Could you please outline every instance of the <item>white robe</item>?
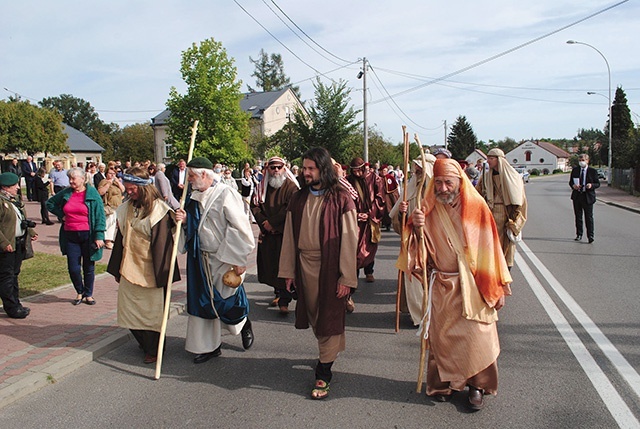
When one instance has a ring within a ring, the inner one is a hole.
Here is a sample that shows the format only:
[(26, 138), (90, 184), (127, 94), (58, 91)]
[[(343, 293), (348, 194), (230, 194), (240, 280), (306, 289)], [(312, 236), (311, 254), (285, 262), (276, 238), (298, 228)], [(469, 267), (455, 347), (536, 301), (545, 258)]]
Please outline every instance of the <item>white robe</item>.
[[(202, 192), (194, 191), (191, 196), (192, 200), (198, 201), (200, 206), (201, 218), (198, 230), (201, 251), (207, 255), (203, 262), (208, 263), (215, 287), (223, 298), (227, 298), (236, 293), (237, 289), (225, 286), (222, 282), (222, 276), (234, 266), (246, 266), (249, 255), (255, 246), (254, 237), (250, 223), (244, 212), (242, 199), (239, 193), (226, 185), (219, 183)], [(223, 326), (231, 335), (238, 335), (246, 322), (246, 318), (236, 325), (228, 325), (217, 319), (205, 319), (189, 315), (185, 349), (189, 352), (199, 354), (211, 352), (220, 346)], [(184, 233), (181, 237), (181, 248), (184, 248), (185, 240)]]

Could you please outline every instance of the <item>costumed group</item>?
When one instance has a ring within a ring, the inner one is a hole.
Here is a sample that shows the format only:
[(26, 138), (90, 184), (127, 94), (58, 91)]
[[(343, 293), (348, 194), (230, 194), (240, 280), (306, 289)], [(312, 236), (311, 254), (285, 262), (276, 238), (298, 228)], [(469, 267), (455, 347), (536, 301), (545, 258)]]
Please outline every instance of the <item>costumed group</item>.
[[(402, 307), (417, 327), (424, 349), (428, 349), (426, 393), (436, 401), (449, 401), (455, 392), (468, 391), (468, 406), (475, 411), (484, 406), (484, 395), (498, 393), (497, 359), (500, 350), (496, 326), (497, 314), (510, 293), (511, 273), (516, 239), (526, 220), (527, 207), (523, 182), (499, 149), (491, 149), (484, 173), (475, 188), (458, 163), (446, 151), (411, 162), (411, 178), (391, 204), (384, 198), (393, 191), (377, 173), (367, 171), (364, 160), (355, 157), (349, 166), (350, 174), (323, 148), (312, 148), (303, 155), (300, 174), (296, 177), (280, 157), (269, 158), (261, 182), (252, 184), (246, 174), (241, 184), (255, 188), (250, 202), (245, 191), (226, 185), (210, 160), (197, 156), (180, 169), (191, 190), (183, 209), (172, 209), (152, 183), (147, 169), (132, 166), (122, 175), (126, 200), (115, 209), (116, 231), (108, 270), (119, 283), (117, 314), (118, 324), (130, 330), (145, 353), (144, 363), (156, 363), (176, 225), (182, 224), (178, 248), (187, 253), (187, 313), (186, 350), (194, 354), (194, 363), (203, 363), (221, 354), (221, 339), (223, 332), (240, 336), (244, 350), (252, 347), (254, 336), (248, 315), (249, 305), (243, 284), (248, 258), (255, 246), (252, 221), (258, 224), (258, 280), (273, 287), (279, 312), (287, 315), (290, 302), (295, 298), (295, 328), (304, 329), (311, 327), (317, 341), (318, 355), (311, 398), (322, 399), (328, 397), (334, 361), (345, 348), (346, 313), (354, 311), (353, 292), (358, 285), (359, 269), (364, 269), (367, 282), (372, 282), (375, 256), (383, 220), (402, 236), (403, 249), (396, 265), (402, 274)], [(101, 258), (106, 224), (101, 198), (94, 187), (83, 187), (70, 169), (70, 187), (48, 199), (46, 207), (63, 221), (60, 238), (78, 244), (74, 248), (73, 282), (78, 295), (74, 303), (96, 304), (92, 296), (92, 262)], [(30, 311), (17, 298), (17, 279), (28, 242), (37, 238), (17, 197), (17, 176), (7, 173), (0, 174), (0, 247), (0, 268), (2, 275), (2, 296), (5, 312), (20, 316)], [(179, 280), (179, 270), (174, 266), (173, 282)]]

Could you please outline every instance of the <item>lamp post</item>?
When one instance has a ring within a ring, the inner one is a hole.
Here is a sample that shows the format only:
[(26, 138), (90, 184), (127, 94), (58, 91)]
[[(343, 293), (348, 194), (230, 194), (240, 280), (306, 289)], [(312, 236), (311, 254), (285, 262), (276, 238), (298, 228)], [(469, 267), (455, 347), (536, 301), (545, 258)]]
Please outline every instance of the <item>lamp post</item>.
[(608, 72), (608, 95), (609, 117), (609, 136), (608, 159), (608, 175), (607, 182), (608, 186), (611, 186), (612, 178), (612, 113), (611, 90), (611, 71), (610, 66), (608, 61), (602, 52), (593, 46), (589, 44), (582, 42), (573, 40), (569, 40), (565, 43), (570, 44), (578, 44), (583, 45), (589, 47), (594, 50), (602, 57), (606, 64)]

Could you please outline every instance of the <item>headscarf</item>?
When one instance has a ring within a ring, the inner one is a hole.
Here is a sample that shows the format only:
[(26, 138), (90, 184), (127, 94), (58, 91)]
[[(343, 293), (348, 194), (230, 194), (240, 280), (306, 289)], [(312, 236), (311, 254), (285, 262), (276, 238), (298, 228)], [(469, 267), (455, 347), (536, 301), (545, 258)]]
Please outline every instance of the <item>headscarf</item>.
[[(498, 162), (497, 169), (501, 183), (502, 192), (505, 205), (511, 205), (524, 206), (526, 203), (523, 180), (519, 173), (512, 167), (506, 159), (503, 151), (498, 148), (493, 148), (488, 152), (487, 157), (492, 156), (497, 157)], [(494, 171), (487, 164), (483, 173), (482, 182), (482, 191), (488, 205), (493, 209), (494, 201), (494, 193), (492, 176)]]
[[(263, 173), (263, 177), (261, 181), (257, 184), (255, 193), (254, 198), (254, 204), (257, 205), (265, 203), (269, 179), (271, 174), (269, 168), (265, 168)], [(290, 170), (287, 166), (283, 158), (276, 156), (270, 157), (267, 163), (267, 167), (272, 164), (282, 164), (282, 168), (285, 170), (285, 174), (286, 178), (290, 180), (295, 184), (298, 189), (300, 189), (299, 183), (296, 177)]]
[[(494, 219), (484, 200), (474, 188), (457, 161), (450, 159), (438, 159), (434, 165), (434, 177), (447, 176), (454, 176), (460, 178), (459, 202), (462, 228), (466, 243), (465, 253), (469, 267), (478, 289), (486, 302), (492, 307), (504, 293), (503, 286), (512, 281), (504, 256)], [(431, 180), (427, 186), (426, 194), (422, 202), (422, 209), (426, 217), (432, 212), (437, 202), (435, 194), (434, 180)]]

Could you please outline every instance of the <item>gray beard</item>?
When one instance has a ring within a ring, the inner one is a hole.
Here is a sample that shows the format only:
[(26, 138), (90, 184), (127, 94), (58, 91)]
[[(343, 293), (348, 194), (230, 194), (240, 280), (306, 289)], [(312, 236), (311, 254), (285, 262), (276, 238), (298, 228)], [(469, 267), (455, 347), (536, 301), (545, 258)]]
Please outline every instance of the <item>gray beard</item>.
[(458, 194), (458, 192), (453, 192), (446, 196), (444, 195), (436, 195), (436, 199), (439, 203), (444, 204), (450, 204), (454, 201)]
[(270, 186), (276, 189), (280, 188), (284, 183), (287, 177), (283, 174), (278, 176), (272, 175), (270, 175), (268, 183), (269, 185)]

